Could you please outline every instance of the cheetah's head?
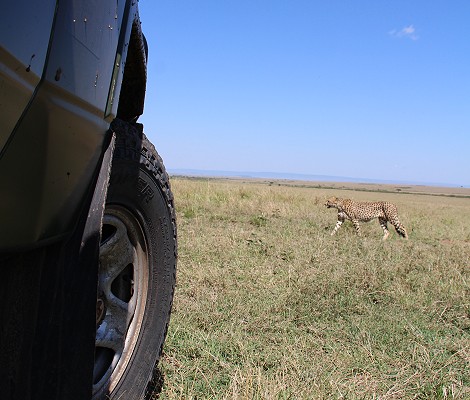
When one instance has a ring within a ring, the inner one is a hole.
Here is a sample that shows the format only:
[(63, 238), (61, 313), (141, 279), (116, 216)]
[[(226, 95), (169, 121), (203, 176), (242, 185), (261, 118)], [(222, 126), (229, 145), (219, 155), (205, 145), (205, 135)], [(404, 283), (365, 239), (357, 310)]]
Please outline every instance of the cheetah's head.
[(329, 197), (331, 198), (328, 198), (325, 204), (326, 207), (329, 208), (337, 208), (340, 206), (341, 200), (340, 198), (333, 197)]

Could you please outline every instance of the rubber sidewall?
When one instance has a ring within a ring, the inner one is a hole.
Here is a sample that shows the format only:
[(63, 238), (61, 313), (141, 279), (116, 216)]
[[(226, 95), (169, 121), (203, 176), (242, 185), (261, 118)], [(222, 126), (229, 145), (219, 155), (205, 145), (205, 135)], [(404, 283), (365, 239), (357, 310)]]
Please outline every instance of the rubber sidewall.
[(161, 354), (169, 322), (175, 284), (176, 264), (176, 229), (172, 196), (167, 176), (160, 159), (153, 147), (144, 137), (142, 144), (145, 152), (134, 149), (123, 141), (118, 141), (113, 162), (110, 184), (106, 204), (122, 206), (133, 213), (141, 225), (147, 244), (149, 264), (148, 294), (142, 324), (136, 344), (124, 374), (111, 393), (100, 393), (93, 399), (110, 398), (141, 399), (144, 395), (147, 384), (151, 378), (154, 367)]

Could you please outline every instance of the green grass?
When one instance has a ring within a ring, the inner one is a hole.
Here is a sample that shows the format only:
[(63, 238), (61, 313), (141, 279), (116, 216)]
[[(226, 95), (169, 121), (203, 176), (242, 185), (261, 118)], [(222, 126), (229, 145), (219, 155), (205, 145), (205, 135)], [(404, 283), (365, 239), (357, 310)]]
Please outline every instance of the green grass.
[[(164, 381), (161, 390), (154, 398), (173, 399), (470, 399), (470, 200), (463, 198), (387, 193), (360, 192), (211, 180), (189, 180), (180, 178), (172, 180), (178, 219), (179, 253), (177, 287), (171, 323), (159, 369)], [(357, 237), (351, 224), (346, 221), (334, 238), (329, 235), (336, 222), (336, 212), (322, 205), (330, 194), (360, 200), (387, 200), (397, 204), (401, 220), (409, 232), (410, 240), (405, 242), (392, 230), (388, 241), (382, 242), (382, 231), (377, 221), (362, 225), (363, 237)]]

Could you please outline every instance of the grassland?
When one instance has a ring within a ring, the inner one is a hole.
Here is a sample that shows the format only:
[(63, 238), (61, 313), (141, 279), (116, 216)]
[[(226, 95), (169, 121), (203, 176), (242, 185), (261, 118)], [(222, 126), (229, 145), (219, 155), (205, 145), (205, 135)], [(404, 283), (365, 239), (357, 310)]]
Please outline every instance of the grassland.
[[(464, 189), (451, 193), (420, 188), (349, 187), (276, 182), (172, 178), (172, 186), (176, 200), (179, 242), (178, 282), (171, 324), (157, 376), (153, 398), (169, 399), (470, 399), (470, 199)], [(388, 241), (381, 241), (382, 231), (377, 221), (362, 225), (363, 237), (357, 237), (348, 221), (333, 238), (329, 235), (336, 221), (335, 211), (322, 206), (329, 195), (362, 200), (388, 200), (397, 204), (401, 220), (409, 232), (410, 240), (404, 241), (392, 230)]]

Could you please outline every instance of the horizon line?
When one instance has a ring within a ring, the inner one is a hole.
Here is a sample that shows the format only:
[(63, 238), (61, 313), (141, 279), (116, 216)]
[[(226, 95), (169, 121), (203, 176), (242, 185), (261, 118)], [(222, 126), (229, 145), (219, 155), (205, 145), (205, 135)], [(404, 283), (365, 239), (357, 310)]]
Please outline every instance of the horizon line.
[(366, 183), (389, 184), (403, 184), (429, 186), (462, 188), (470, 188), (470, 184), (464, 185), (453, 183), (433, 182), (429, 182), (386, 179), (361, 178), (327, 175), (322, 175), (299, 173), (251, 171), (238, 171), (216, 170), (205, 170), (186, 168), (168, 168), (167, 170), (170, 175), (190, 176), (201, 177), (224, 177), (278, 179), (282, 179), (298, 181), (301, 180), (305, 181), (338, 182)]

